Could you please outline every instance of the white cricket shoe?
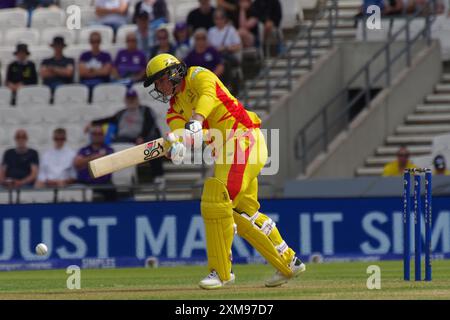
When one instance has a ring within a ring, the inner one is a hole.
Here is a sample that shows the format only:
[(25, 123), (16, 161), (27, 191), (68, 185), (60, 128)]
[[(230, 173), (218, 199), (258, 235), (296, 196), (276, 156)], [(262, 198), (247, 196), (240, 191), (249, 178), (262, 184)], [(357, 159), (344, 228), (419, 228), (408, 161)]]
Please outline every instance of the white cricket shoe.
[(235, 276), (233, 272), (231, 272), (229, 281), (222, 281), (219, 276), (215, 270), (213, 270), (209, 275), (199, 282), (199, 284), (200, 288), (205, 289), (217, 289), (222, 287), (225, 285), (234, 283), (235, 279)]
[(295, 256), (289, 266), (293, 273), (292, 277), (287, 277), (280, 272), (278, 271), (271, 277), (273, 278), (268, 279), (265, 284), (266, 287), (275, 287), (280, 286), (286, 283), (291, 279), (297, 277), (300, 273), (305, 271), (306, 269), (306, 265), (298, 258), (296, 257)]

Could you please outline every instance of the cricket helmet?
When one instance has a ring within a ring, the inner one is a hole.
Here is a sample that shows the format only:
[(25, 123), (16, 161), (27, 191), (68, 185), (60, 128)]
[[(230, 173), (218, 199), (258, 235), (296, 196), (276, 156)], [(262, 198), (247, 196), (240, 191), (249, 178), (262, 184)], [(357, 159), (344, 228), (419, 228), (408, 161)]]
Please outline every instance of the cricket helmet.
[[(164, 53), (165, 54), (160, 54), (152, 58), (148, 63), (146, 69), (146, 78), (144, 82), (144, 87), (148, 87), (156, 81), (162, 77), (167, 74), (169, 78), (173, 85), (173, 90), (172, 95), (174, 92), (176, 87), (181, 83), (187, 72), (187, 68), (185, 64), (172, 55)], [(149, 92), (152, 97), (159, 101), (168, 102), (169, 97), (164, 96), (156, 87)]]

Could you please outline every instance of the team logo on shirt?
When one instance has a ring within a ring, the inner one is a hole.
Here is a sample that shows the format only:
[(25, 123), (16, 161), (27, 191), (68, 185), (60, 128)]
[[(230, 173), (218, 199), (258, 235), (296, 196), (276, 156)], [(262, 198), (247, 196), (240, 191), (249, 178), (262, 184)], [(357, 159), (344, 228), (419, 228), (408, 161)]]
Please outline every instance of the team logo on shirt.
[(152, 142), (147, 143), (146, 147), (144, 151), (144, 160), (147, 161), (158, 157), (162, 154), (163, 150), (163, 146), (158, 142), (154, 141), (150, 141)]

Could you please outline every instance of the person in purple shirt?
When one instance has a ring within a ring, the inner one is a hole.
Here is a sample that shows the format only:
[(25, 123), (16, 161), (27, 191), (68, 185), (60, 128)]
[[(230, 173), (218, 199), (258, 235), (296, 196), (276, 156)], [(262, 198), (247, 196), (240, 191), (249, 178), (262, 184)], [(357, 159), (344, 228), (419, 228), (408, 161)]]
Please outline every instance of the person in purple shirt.
[(135, 32), (131, 32), (126, 35), (126, 44), (127, 48), (123, 49), (118, 52), (115, 60), (112, 74), (114, 79), (132, 83), (135, 82), (143, 81), (145, 75), (147, 62), (145, 53), (137, 48), (137, 38)]
[(206, 29), (201, 28), (196, 30), (193, 37), (194, 39), (194, 47), (187, 56), (184, 61), (188, 67), (195, 66), (199, 66), (204, 67), (214, 72), (219, 78), (223, 75), (224, 71), (224, 65), (220, 54), (218, 51), (208, 44), (207, 37), (207, 33)]
[(96, 159), (114, 152), (112, 148), (108, 146), (104, 143), (104, 134), (101, 126), (97, 125), (98, 126), (92, 126), (90, 130), (90, 135), (91, 143), (78, 151), (73, 163), (77, 173), (77, 182), (82, 184), (98, 186), (105, 186), (105, 188), (96, 188), (94, 191), (94, 196), (100, 196), (106, 201), (114, 201), (117, 197), (116, 191), (113, 187), (112, 182), (112, 176), (111, 174), (96, 178), (91, 177), (88, 170), (88, 163), (92, 160)]
[(112, 69), (112, 59), (109, 53), (100, 50), (101, 38), (101, 34), (98, 32), (91, 32), (89, 39), (92, 49), (81, 54), (79, 61), (79, 67), (80, 83), (84, 84), (90, 88), (90, 97), (92, 93), (92, 90), (97, 84), (109, 82)]

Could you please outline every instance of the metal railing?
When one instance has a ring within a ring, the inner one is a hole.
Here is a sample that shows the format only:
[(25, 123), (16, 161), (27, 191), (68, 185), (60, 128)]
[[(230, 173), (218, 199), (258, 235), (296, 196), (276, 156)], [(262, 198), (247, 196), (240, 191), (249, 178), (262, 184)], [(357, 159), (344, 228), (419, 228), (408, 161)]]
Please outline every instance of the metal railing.
[[(407, 68), (411, 66), (412, 48), (415, 43), (421, 38), (425, 38), (427, 42), (427, 46), (431, 46), (431, 25), (435, 18), (435, 11), (436, 5), (435, 0), (431, 0), (423, 7), (413, 15), (404, 18), (406, 23), (397, 31), (390, 35), (387, 41), (350, 79), (343, 88), (324, 105), (319, 110), (299, 131), (295, 140), (295, 148), (296, 158), (301, 160), (301, 170), (304, 175), (310, 161), (311, 161), (322, 152), (326, 152), (332, 137), (329, 133), (339, 125), (343, 126), (338, 131), (348, 130), (351, 121), (349, 117), (351, 109), (364, 97), (365, 108), (368, 107), (372, 98), (371, 94), (372, 86), (385, 77), (386, 86), (390, 86), (391, 82), (392, 64), (405, 55)], [(412, 20), (422, 16), (425, 20), (425, 26), (415, 36), (411, 37), (410, 26)], [(406, 35), (404, 45), (396, 54), (392, 55), (391, 50), (391, 46), (403, 31)], [(378, 58), (382, 57), (384, 54), (384, 66), (377, 74), (372, 77), (370, 73), (370, 68)], [(351, 99), (348, 98), (349, 89), (359, 86), (352, 86), (363, 76), (363, 88)], [(330, 119), (329, 111), (340, 99), (345, 100), (345, 106), (337, 112), (333, 119)], [(308, 136), (308, 129), (314, 128), (317, 132)], [(315, 154), (311, 151), (318, 150)], [(424, 11), (428, 14), (423, 15)]]
[[(287, 88), (291, 91), (292, 87), (293, 78), (292, 70), (298, 67), (306, 58), (307, 64), (307, 68), (311, 71), (313, 63), (313, 50), (318, 48), (321, 44), (322, 40), (327, 40), (330, 47), (334, 44), (334, 31), (338, 22), (338, 0), (329, 0), (325, 2), (324, 10), (320, 10), (314, 17), (310, 25), (305, 27), (301, 26), (299, 31), (287, 48), (276, 57), (271, 60), (259, 73), (254, 79), (246, 82), (243, 89), (243, 93), (240, 98), (246, 106), (250, 106), (252, 109), (263, 108), (268, 109), (271, 105), (271, 98), (273, 90), (281, 87), (283, 82), (287, 82)], [(265, 81), (264, 87), (265, 91), (264, 94), (257, 98), (254, 104), (249, 104), (251, 90), (256, 88), (258, 82)], [(312, 33), (318, 21), (326, 16), (328, 19), (328, 24), (325, 32), (321, 35), (313, 38)], [(300, 40), (306, 40), (307, 44), (305, 53), (297, 57), (292, 57), (292, 52)], [(275, 78), (270, 73), (281, 61), (287, 59), (287, 66), (284, 73)], [(261, 102), (267, 102), (264, 104)]]

